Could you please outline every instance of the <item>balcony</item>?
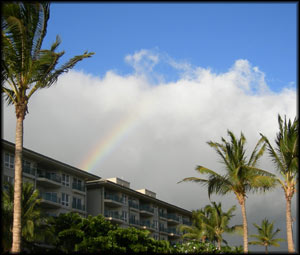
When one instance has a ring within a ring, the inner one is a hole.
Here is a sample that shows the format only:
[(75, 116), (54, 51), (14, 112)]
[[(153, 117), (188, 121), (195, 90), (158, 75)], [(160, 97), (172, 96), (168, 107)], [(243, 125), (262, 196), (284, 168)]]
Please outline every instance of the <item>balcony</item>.
[(105, 203), (111, 207), (119, 207), (123, 205), (123, 199), (117, 195), (112, 193), (105, 193), (104, 200)]
[(181, 236), (179, 235), (181, 235), (179, 231), (176, 230), (176, 228), (168, 228), (167, 231), (170, 237), (174, 237), (177, 238)]
[(182, 223), (185, 225), (189, 226), (193, 225), (192, 224), (189, 220), (185, 219), (184, 218)]
[(120, 215), (118, 211), (105, 210), (104, 215), (107, 219), (113, 221), (117, 223), (123, 223), (124, 221), (124, 217), (123, 219), (122, 215)]
[(129, 224), (140, 226), (140, 224), (139, 220), (138, 220), (131, 218), (129, 220)]
[(139, 210), (139, 204), (130, 200), (129, 201), (129, 207), (137, 211)]
[(22, 168), (23, 173), (29, 174), (30, 175), (35, 176), (35, 169), (28, 166), (24, 166), (24, 164)]
[(85, 211), (85, 205), (79, 204), (80, 203), (75, 203), (73, 201), (72, 205), (72, 208), (76, 210)]
[(169, 233), (167, 228), (163, 226), (160, 226), (159, 231), (165, 233)]
[(154, 230), (157, 229), (154, 224), (149, 221), (151, 220), (141, 220), (140, 222), (140, 226), (144, 229)]
[(166, 213), (160, 212), (159, 213), (159, 217), (167, 219), (168, 218)]
[(145, 205), (141, 205), (139, 206), (140, 210), (140, 214), (143, 215), (148, 216), (152, 216), (154, 213), (154, 208), (149, 205), (143, 204)]
[(49, 192), (42, 192), (44, 193), (40, 193), (41, 203), (42, 206), (48, 208), (59, 208), (62, 206), (60, 205), (61, 201), (60, 198), (57, 197), (57, 193)]
[(61, 187), (61, 176), (58, 174), (51, 172), (47, 172), (40, 170), (38, 170), (37, 175), (37, 182), (45, 187), (52, 187), (56, 188)]
[(80, 193), (85, 193), (86, 192), (85, 185), (79, 184), (75, 182), (73, 182), (72, 185), (72, 189), (74, 189), (76, 191), (80, 191)]
[(167, 213), (167, 218), (169, 223), (172, 224), (179, 224), (179, 217), (177, 215), (173, 213), (169, 213), (168, 215)]

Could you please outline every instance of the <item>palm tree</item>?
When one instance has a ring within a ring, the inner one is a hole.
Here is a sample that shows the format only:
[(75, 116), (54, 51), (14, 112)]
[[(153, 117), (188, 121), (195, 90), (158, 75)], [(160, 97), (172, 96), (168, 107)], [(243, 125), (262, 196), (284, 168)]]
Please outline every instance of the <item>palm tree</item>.
[(275, 233), (274, 231), (273, 233), (273, 223), (270, 223), (267, 219), (263, 219), (265, 220), (262, 220), (261, 226), (258, 225), (254, 223), (253, 225), (257, 228), (258, 234), (259, 235), (251, 235), (249, 236), (254, 237), (259, 241), (250, 241), (249, 244), (254, 245), (260, 245), (265, 246), (265, 253), (268, 253), (268, 246), (273, 246), (277, 247), (281, 246), (277, 242), (284, 241), (286, 240), (282, 238), (274, 238), (280, 231), (280, 229), (276, 229)]
[(22, 179), (22, 161), (23, 139), (23, 124), (25, 117), (28, 112), (28, 103), (30, 98), (37, 90), (49, 87), (55, 83), (60, 75), (75, 66), (78, 62), (95, 54), (86, 52), (82, 55), (76, 56), (71, 59), (60, 67), (56, 69), (55, 68), (59, 60), (65, 52), (55, 52), (61, 42), (58, 36), (49, 50), (41, 49), (42, 43), (47, 31), (47, 24), (50, 13), (50, 4), (46, 2), (44, 3), (8, 2), (2, 5), (2, 59), (1, 63), (2, 75), (2, 92), (6, 97), (7, 103), (15, 105), (16, 123), (15, 152), (15, 177), (13, 230), (12, 253), (19, 253), (21, 250), (21, 201)]
[(180, 231), (184, 233), (182, 236), (184, 238), (202, 242), (203, 243), (208, 239), (209, 239), (210, 234), (208, 228), (207, 230), (207, 226), (206, 221), (208, 220), (207, 216), (208, 218), (207, 212), (204, 211), (204, 209), (198, 209), (200, 210), (192, 211), (192, 224), (191, 226), (185, 225), (180, 225)]
[(286, 225), (287, 233), (288, 251), (291, 253), (295, 252), (294, 243), (293, 244), (292, 226), (291, 205), (291, 201), (296, 190), (296, 186), (298, 182), (298, 119), (296, 116), (292, 124), (290, 118), (287, 123), (286, 117), (285, 115), (284, 123), (280, 115), (278, 115), (279, 132), (277, 134), (275, 141), (276, 146), (274, 150), (267, 137), (262, 134), (261, 135), (268, 147), (269, 154), (275, 164), (278, 171), (280, 177), (276, 177), (276, 180), (282, 188), (284, 192), (286, 201)]
[(213, 206), (208, 205), (204, 210), (208, 212), (209, 214), (208, 222), (207, 227), (212, 233), (217, 242), (217, 246), (220, 251), (221, 247), (221, 242), (223, 242), (227, 244), (226, 240), (223, 239), (222, 234), (225, 233), (232, 233), (237, 232), (237, 231), (242, 229), (242, 225), (235, 225), (231, 227), (228, 226), (230, 220), (234, 215), (231, 213), (236, 210), (236, 206), (232, 206), (227, 212), (223, 212), (221, 203), (217, 204), (215, 202), (211, 202)]
[(234, 216), (232, 213), (236, 208), (236, 206), (231, 207), (227, 212), (223, 212), (222, 209), (221, 203), (217, 204), (214, 202), (212, 202), (212, 206), (210, 205), (205, 206), (203, 209), (197, 210), (192, 212), (192, 217), (193, 225), (191, 226), (181, 225), (180, 228), (181, 232), (187, 232), (183, 234), (183, 238), (191, 239), (197, 241), (201, 241), (204, 243), (207, 239), (211, 242), (217, 242), (218, 249), (221, 250), (221, 242), (227, 243), (222, 236), (223, 233), (233, 233), (240, 229), (241, 229), (241, 225), (237, 225), (230, 227), (228, 226), (230, 219)]
[[(34, 189), (32, 183), (25, 182), (22, 186), (22, 199), (21, 203), (22, 207), (22, 222), (23, 222), (21, 231), (22, 235), (22, 242), (25, 243), (28, 248), (31, 247), (34, 242), (38, 240), (42, 237), (41, 232), (45, 233), (45, 228), (43, 228), (44, 215), (42, 214), (41, 209), (39, 205), (41, 201), (39, 195), (38, 190)], [(5, 183), (5, 188), (2, 192), (2, 216), (3, 228), (3, 246), (5, 251), (9, 251), (11, 247), (12, 243), (12, 229), (13, 217), (14, 189), (13, 185), (9, 183)]]
[(188, 177), (179, 182), (190, 181), (202, 184), (208, 186), (208, 197), (213, 193), (224, 195), (231, 192), (235, 194), (237, 200), (241, 207), (243, 220), (243, 236), (244, 252), (248, 253), (248, 230), (245, 204), (246, 198), (246, 194), (250, 191), (264, 191), (273, 187), (275, 181), (272, 174), (256, 167), (259, 159), (263, 154), (265, 149), (265, 144), (263, 144), (263, 139), (259, 139), (248, 161), (245, 155), (246, 152), (244, 147), (246, 142), (246, 139), (242, 132), (239, 140), (237, 140), (233, 133), (229, 130), (227, 131), (232, 141), (228, 142), (222, 137), (222, 143), (218, 143), (210, 141), (208, 143), (211, 147), (215, 149), (217, 153), (221, 158), (227, 172), (225, 175), (221, 175), (212, 170), (202, 166), (197, 166), (195, 170), (202, 174), (207, 174), (209, 178), (205, 179), (194, 177)]

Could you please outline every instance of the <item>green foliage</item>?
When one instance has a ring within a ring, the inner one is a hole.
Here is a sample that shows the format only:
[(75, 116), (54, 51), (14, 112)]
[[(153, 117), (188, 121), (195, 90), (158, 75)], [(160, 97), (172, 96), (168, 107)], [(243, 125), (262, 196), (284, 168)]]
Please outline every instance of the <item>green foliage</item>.
[(243, 252), (243, 247), (241, 246), (236, 247), (222, 246), (220, 250), (213, 244), (208, 242), (204, 242), (191, 241), (180, 244), (177, 244), (173, 246), (173, 253), (185, 253), (183, 254), (190, 253), (194, 253), (192, 254), (198, 253), (202, 254), (213, 253), (223, 253), (238, 254), (242, 254)]
[(180, 226), (181, 231), (186, 232), (183, 234), (183, 238), (196, 241), (201, 241), (203, 242), (208, 241), (213, 243), (217, 242), (218, 247), (221, 248), (221, 242), (228, 243), (222, 238), (223, 233), (234, 233), (242, 229), (242, 225), (237, 225), (230, 227), (228, 226), (229, 222), (234, 215), (232, 214), (236, 207), (236, 206), (231, 207), (227, 212), (223, 212), (221, 203), (217, 204), (213, 201), (211, 205), (206, 205), (203, 209), (197, 210), (192, 212), (192, 219), (193, 223), (192, 226), (186, 226), (184, 225)]
[(251, 235), (251, 237), (254, 237), (258, 240), (256, 241), (250, 241), (249, 244), (256, 245), (260, 245), (265, 246), (266, 251), (267, 253), (267, 247), (269, 246), (273, 246), (278, 247), (280, 246), (278, 242), (281, 242), (286, 240), (282, 238), (274, 238), (280, 231), (280, 229), (276, 229), (276, 231), (273, 231), (273, 224), (275, 223), (270, 223), (267, 219), (263, 219), (260, 226), (254, 223), (253, 225), (255, 226), (258, 232), (258, 235)]
[(172, 249), (168, 241), (157, 241), (150, 237), (149, 236), (150, 231), (136, 229), (132, 227), (124, 229), (112, 224), (101, 215), (95, 217), (89, 216), (87, 218), (83, 218), (75, 213), (70, 213), (66, 214), (61, 214), (56, 218), (52, 218), (52, 225), (54, 230), (54, 234), (57, 238), (55, 243), (57, 250), (66, 253), (76, 252), (91, 253), (138, 253), (170, 253)]
[(62, 73), (67, 72), (75, 66), (81, 60), (91, 57), (94, 53), (85, 52), (81, 55), (75, 56), (64, 64), (57, 68), (56, 67), (60, 59), (64, 55), (65, 51), (57, 52), (56, 51), (61, 42), (59, 36), (57, 36), (55, 42), (51, 45), (50, 49), (42, 49), (42, 44), (47, 32), (47, 25), (50, 15), (50, 4), (47, 2), (41, 3), (19, 2), (8, 2), (2, 5), (3, 9), (1, 14), (2, 32), (2, 50), (1, 73), (3, 78), (2, 85), (2, 93), (6, 95), (6, 101), (10, 104), (15, 104), (25, 103), (27, 108), (28, 101), (35, 91), (40, 89), (49, 87), (54, 84)]
[[(22, 187), (22, 200), (21, 198), (22, 212), (21, 216), (22, 224), (22, 239), (23, 247), (29, 250), (33, 250), (35, 247), (35, 243), (44, 241), (49, 235), (49, 229), (47, 224), (47, 220), (45, 216), (42, 212), (40, 206), (40, 202), (38, 190), (34, 189), (33, 184), (25, 182)], [(13, 203), (14, 199), (14, 186), (10, 183), (5, 183), (2, 192), (2, 222), (5, 222), (2, 227), (3, 234), (2, 243), (5, 252), (10, 250), (12, 242)]]

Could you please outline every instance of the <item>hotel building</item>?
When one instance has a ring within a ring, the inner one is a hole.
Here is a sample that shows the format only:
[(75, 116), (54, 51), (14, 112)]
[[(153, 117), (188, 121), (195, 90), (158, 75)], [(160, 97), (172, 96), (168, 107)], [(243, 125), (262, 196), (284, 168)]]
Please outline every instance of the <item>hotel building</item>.
[[(134, 190), (130, 188), (130, 183), (117, 177), (113, 178), (105, 179), (56, 160), (27, 149), (23, 147), (23, 182), (30, 182), (40, 191), (41, 203), (42, 208), (49, 215), (56, 216), (61, 213), (76, 212), (85, 217), (89, 215), (95, 216), (101, 214), (113, 223), (125, 228), (132, 227), (149, 230), (152, 237), (157, 240), (168, 240), (172, 243), (180, 242), (181, 234), (178, 227), (182, 224), (191, 225), (191, 212), (163, 201), (157, 199), (155, 193), (146, 189)], [(1, 173), (2, 181), (13, 182), (14, 178), (14, 144), (2, 139), (2, 169)]]

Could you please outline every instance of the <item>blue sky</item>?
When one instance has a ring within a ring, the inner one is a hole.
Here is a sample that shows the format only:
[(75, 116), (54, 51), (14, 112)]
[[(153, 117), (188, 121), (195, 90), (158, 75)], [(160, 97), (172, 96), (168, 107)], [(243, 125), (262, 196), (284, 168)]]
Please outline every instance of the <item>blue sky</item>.
[[(218, 73), (227, 71), (237, 59), (245, 59), (265, 73), (268, 85), (274, 91), (280, 91), (283, 86), (289, 86), (296, 87), (297, 47), (297, 35), (296, 31), (297, 3), (276, 3), (270, 4), (254, 3), (210, 3), (175, 3), (171, 4), (141, 3), (111, 3), (94, 3), (52, 3), (47, 36), (45, 42), (46, 48), (55, 40), (56, 34), (60, 35), (62, 42), (59, 50), (66, 50), (65, 60), (86, 50), (97, 53), (91, 59), (83, 61), (76, 66), (75, 70), (83, 70), (88, 73), (101, 77), (109, 70), (113, 70), (121, 74), (131, 73), (133, 68), (124, 61), (125, 56), (133, 53), (142, 49), (156, 50), (171, 57), (177, 61), (185, 61), (192, 65), (210, 69), (214, 72)], [(165, 65), (157, 65), (154, 70), (163, 74), (166, 80), (175, 80), (179, 73)]]

